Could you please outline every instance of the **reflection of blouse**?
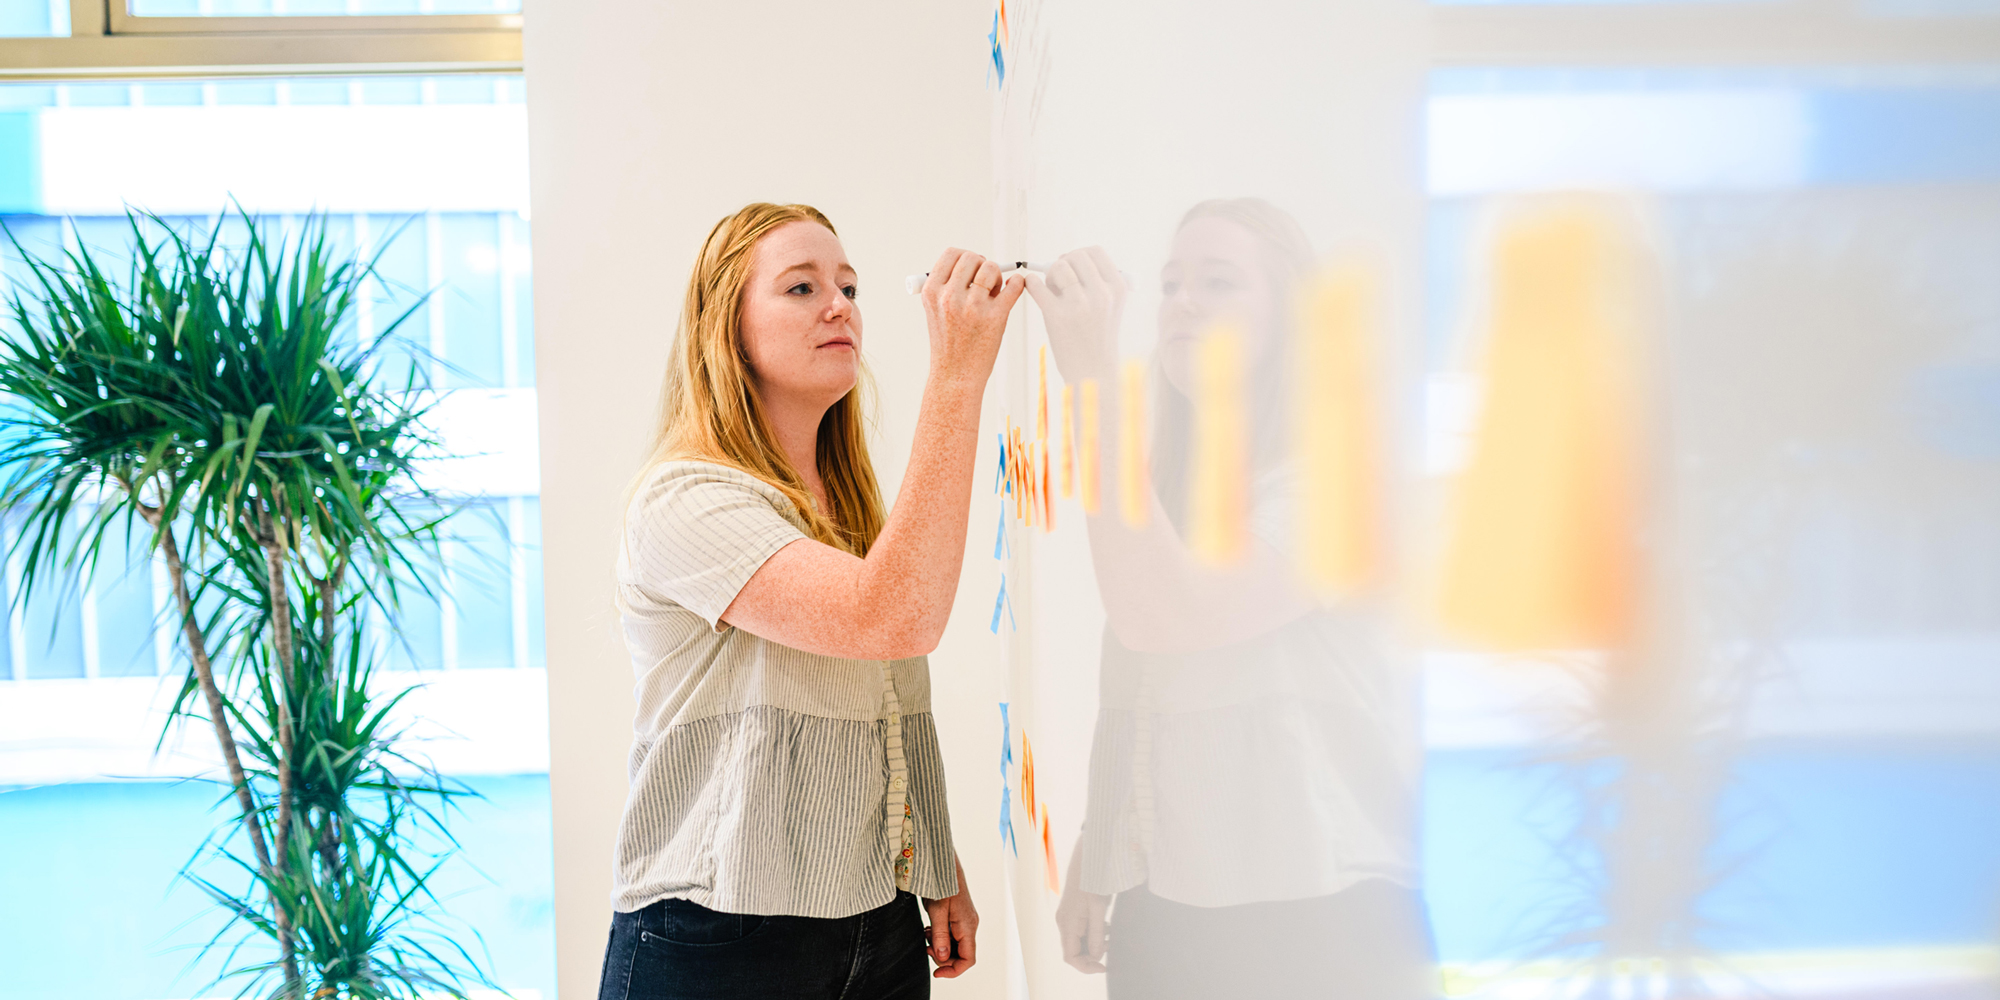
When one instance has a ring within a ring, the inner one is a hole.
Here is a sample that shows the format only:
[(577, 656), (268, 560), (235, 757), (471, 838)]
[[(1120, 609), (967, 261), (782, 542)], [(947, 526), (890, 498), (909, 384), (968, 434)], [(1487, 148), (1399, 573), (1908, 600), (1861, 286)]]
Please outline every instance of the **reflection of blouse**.
[(669, 462), (650, 472), (631, 502), (618, 563), (621, 620), (637, 679), (638, 708), (630, 765), (630, 788), (615, 850), (614, 908), (627, 913), (664, 898), (683, 898), (725, 912), (823, 917), (849, 916), (889, 902), (898, 887), (934, 899), (957, 893), (941, 759), (930, 711), (927, 660), (921, 657), (886, 662), (842, 659), (795, 650), (721, 623), (719, 618), (754, 572), (781, 547), (805, 536), (803, 520), (782, 493), (740, 470), (703, 462)]
[[(1356, 603), (1318, 611), (1251, 640), (1197, 652), (1161, 654), (1131, 652), (1105, 631), (1082, 858), (1082, 889), (1107, 895), (1145, 883), (1154, 895), (1194, 906), (1220, 906), (1327, 895), (1374, 876), (1416, 888), (1416, 799), (1420, 754), (1414, 685), (1385, 648), (1378, 609)], [(1288, 478), (1281, 472), (1260, 478), (1251, 531), (1281, 551), (1287, 551)]]

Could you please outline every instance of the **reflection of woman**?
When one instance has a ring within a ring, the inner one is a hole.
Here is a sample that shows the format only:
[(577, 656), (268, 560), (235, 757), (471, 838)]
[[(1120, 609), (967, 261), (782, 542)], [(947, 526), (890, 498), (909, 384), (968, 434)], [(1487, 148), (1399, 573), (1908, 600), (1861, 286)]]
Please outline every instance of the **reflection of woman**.
[[(855, 274), (828, 220), (811, 207), (753, 204), (716, 225), (696, 263), (669, 372), (655, 453), (634, 487), (618, 564), (621, 619), (639, 682), (630, 789), (616, 847), (613, 921), (600, 998), (913, 998), (927, 995), (926, 948), (943, 978), (972, 966), (976, 919), (952, 845), (924, 654), (935, 647), (949, 613), (964, 547), (980, 401), (1009, 310), (1023, 287), (975, 255), (946, 251), (924, 289), (932, 353), (911, 463), (894, 512), (885, 518), (866, 450), (858, 390), (861, 338)], [(928, 935), (919, 918), (919, 898), (930, 911)]]
[[(1315, 996), (1396, 998), (1428, 996), (1429, 942), (1416, 881), (1414, 822), (1418, 757), (1414, 699), (1381, 645), (1379, 614), (1364, 600), (1325, 607), (1298, 586), (1290, 565), (1293, 481), (1280, 424), (1291, 295), (1313, 258), (1308, 240), (1291, 217), (1258, 199), (1202, 202), (1183, 218), (1163, 273), (1150, 517), (1137, 529), (1108, 513), (1089, 518), (1089, 537), (1107, 619), (1088, 811), (1057, 918), (1067, 960), (1086, 972), (1107, 970), (1112, 998)], [(1226, 321), (1246, 338), (1251, 408), (1249, 550), (1235, 566), (1214, 570), (1195, 563), (1183, 541), (1195, 348), (1204, 331)], [(1096, 379), (1103, 393), (1115, 393), (1115, 333), (1124, 288), (1103, 250), (1068, 254), (1042, 278), (1028, 278), (1065, 380)], [(1101, 412), (1123, 412), (1114, 399)]]

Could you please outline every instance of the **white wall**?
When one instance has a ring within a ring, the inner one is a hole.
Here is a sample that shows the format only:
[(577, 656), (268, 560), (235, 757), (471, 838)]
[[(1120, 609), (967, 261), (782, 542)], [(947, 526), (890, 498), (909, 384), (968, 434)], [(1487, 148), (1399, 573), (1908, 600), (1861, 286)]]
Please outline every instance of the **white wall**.
[[(609, 600), (619, 497), (649, 434), (661, 368), (693, 255), (714, 221), (751, 200), (804, 201), (829, 213), (862, 277), (867, 356), (881, 389), (876, 464), (891, 497), (901, 481), (927, 354), (919, 306), (900, 289), (903, 274), (922, 270), (948, 243), (983, 249), (991, 235), (988, 101), (982, 77), (988, 6), (975, 2), (663, 4), (568, 0), (538, 7), (526, 30), (550, 701), (558, 969), (562, 1000), (594, 998), (609, 920), (609, 856), (626, 785), (632, 679)], [(996, 674), (986, 658), (979, 594), (967, 590), (943, 647), (932, 658), (936, 710), (947, 762), (954, 824), (975, 896), (997, 911), (999, 874), (986, 834), (998, 819), (991, 755), (997, 745)], [(990, 956), (962, 982), (942, 984), (941, 995), (998, 997), (1004, 990), (998, 912), (981, 938)], [(990, 506), (976, 510), (973, 525), (991, 525)]]

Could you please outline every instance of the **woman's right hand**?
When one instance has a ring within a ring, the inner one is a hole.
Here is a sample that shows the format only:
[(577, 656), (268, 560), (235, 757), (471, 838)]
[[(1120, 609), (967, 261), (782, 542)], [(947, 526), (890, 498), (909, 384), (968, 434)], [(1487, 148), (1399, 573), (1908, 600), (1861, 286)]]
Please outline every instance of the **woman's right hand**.
[(1026, 285), (1019, 274), (1002, 280), (999, 265), (979, 255), (951, 247), (938, 258), (921, 291), (929, 333), (932, 373), (968, 379), (982, 386), (992, 370), (1009, 313)]
[(1028, 292), (1040, 309), (1059, 371), (1071, 382), (1087, 378), (1106, 379), (1112, 374), (1117, 354), (1117, 335), (1128, 290), (1122, 274), (1102, 247), (1089, 247), (1061, 255), (1044, 274), (1027, 274)]
[(1072, 864), (1071, 876), (1061, 895), (1055, 917), (1065, 961), (1081, 972), (1094, 974), (1106, 972), (1107, 915), (1110, 896), (1083, 891), (1077, 887), (1075, 866)]

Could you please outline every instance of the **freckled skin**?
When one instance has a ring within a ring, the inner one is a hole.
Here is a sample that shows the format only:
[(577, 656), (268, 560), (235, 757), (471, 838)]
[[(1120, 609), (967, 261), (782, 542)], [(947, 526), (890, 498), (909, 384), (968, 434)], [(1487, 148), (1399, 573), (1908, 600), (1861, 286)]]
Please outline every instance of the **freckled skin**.
[[(945, 627), (960, 574), (966, 534), (982, 397), (1010, 311), (1024, 287), (1019, 276), (1001, 281), (999, 266), (976, 255), (948, 248), (933, 267), (922, 292), (931, 353), (910, 463), (884, 528), (865, 559), (811, 539), (798, 539), (776, 552), (751, 578), (723, 614), (722, 621), (763, 638), (809, 652), (845, 658), (880, 660), (923, 655), (935, 649)], [(826, 498), (815, 460), (818, 427), (826, 411), (856, 384), (862, 322), (853, 294), (856, 277), (835, 234), (812, 222), (794, 222), (771, 231), (756, 246), (742, 309), (742, 336), (756, 391), (779, 443), (822, 506)], [(975, 964), (977, 917), (960, 865), (958, 896), (924, 902), (930, 918), (930, 953), (937, 978), (955, 978)]]

